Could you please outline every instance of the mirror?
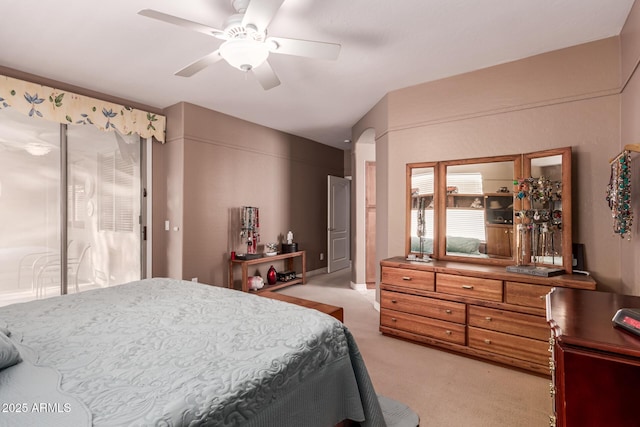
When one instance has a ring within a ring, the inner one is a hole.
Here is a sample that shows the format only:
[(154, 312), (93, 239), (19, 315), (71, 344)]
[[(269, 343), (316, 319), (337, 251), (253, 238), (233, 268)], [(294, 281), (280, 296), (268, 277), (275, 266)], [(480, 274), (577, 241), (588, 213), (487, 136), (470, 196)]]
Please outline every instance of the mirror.
[[(561, 267), (570, 274), (572, 268), (571, 203), (571, 147), (532, 153), (438, 162), (407, 164), (406, 254), (417, 259), (428, 258), (498, 265), (528, 265)], [(547, 196), (533, 197), (529, 194), (519, 196), (525, 181), (533, 190), (547, 192)], [(533, 232), (518, 231), (525, 228)]]
[(443, 171), (446, 184), (444, 198), (443, 227), (445, 234), (441, 237), (445, 249), (443, 258), (447, 259), (460, 257), (486, 261), (497, 260), (504, 262), (513, 263), (514, 257), (513, 233), (514, 221), (514, 201), (513, 186), (516, 168), (520, 166), (519, 155), (512, 156), (443, 162)]
[(570, 148), (552, 150), (525, 155), (524, 170), (524, 176), (529, 178), (519, 180), (519, 196), (523, 201), (522, 210), (516, 213), (518, 224), (523, 224), (519, 229), (518, 234), (526, 233), (520, 238), (522, 245), (518, 254), (526, 264), (547, 266), (562, 267), (568, 272), (572, 272), (571, 197), (571, 152)]
[(417, 259), (428, 260), (434, 252), (435, 230), (435, 203), (436, 173), (435, 164), (431, 163), (415, 163), (407, 165), (407, 198), (408, 202), (406, 223), (408, 236), (407, 243), (407, 253), (415, 255)]

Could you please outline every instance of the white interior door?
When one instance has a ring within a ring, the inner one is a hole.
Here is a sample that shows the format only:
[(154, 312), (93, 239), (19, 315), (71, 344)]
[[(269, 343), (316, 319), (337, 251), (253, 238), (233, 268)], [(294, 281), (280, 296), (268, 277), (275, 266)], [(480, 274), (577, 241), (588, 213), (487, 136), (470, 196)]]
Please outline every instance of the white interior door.
[(335, 271), (349, 267), (350, 263), (350, 180), (344, 178), (332, 176), (328, 176), (328, 264), (327, 269), (329, 273)]

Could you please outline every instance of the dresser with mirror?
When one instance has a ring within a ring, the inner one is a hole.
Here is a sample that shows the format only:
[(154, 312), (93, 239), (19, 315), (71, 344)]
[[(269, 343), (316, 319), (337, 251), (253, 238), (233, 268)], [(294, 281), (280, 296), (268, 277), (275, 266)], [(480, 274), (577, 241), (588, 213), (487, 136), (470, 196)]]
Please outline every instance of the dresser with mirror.
[(446, 349), (543, 374), (549, 375), (549, 329), (545, 317), (545, 295), (554, 287), (594, 290), (597, 284), (590, 276), (572, 273), (571, 147), (544, 151), (482, 158), (406, 164), (406, 254), (381, 261), (380, 302), (381, 306), (380, 329), (384, 334)]

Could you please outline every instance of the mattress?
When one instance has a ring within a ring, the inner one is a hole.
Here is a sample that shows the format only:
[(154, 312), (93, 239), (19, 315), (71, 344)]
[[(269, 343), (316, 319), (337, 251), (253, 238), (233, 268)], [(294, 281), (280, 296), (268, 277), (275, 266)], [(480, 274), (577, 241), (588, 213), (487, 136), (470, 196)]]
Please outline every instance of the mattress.
[(0, 371), (0, 404), (0, 425), (191, 426), (330, 426), (349, 418), (365, 426), (384, 426), (384, 421), (378, 400), (353, 336), (341, 322), (318, 311), (233, 290), (184, 281), (158, 278), (143, 280), (109, 288), (0, 307), (0, 324), (11, 332), (10, 339), (20, 352), (23, 362)]

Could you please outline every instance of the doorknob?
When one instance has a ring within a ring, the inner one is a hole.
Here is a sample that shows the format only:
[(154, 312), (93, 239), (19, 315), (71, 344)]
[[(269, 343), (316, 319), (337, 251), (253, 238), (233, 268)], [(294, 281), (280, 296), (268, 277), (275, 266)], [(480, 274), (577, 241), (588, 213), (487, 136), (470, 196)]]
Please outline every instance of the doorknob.
[(334, 231), (337, 229), (333, 228), (328, 228), (328, 231)]

